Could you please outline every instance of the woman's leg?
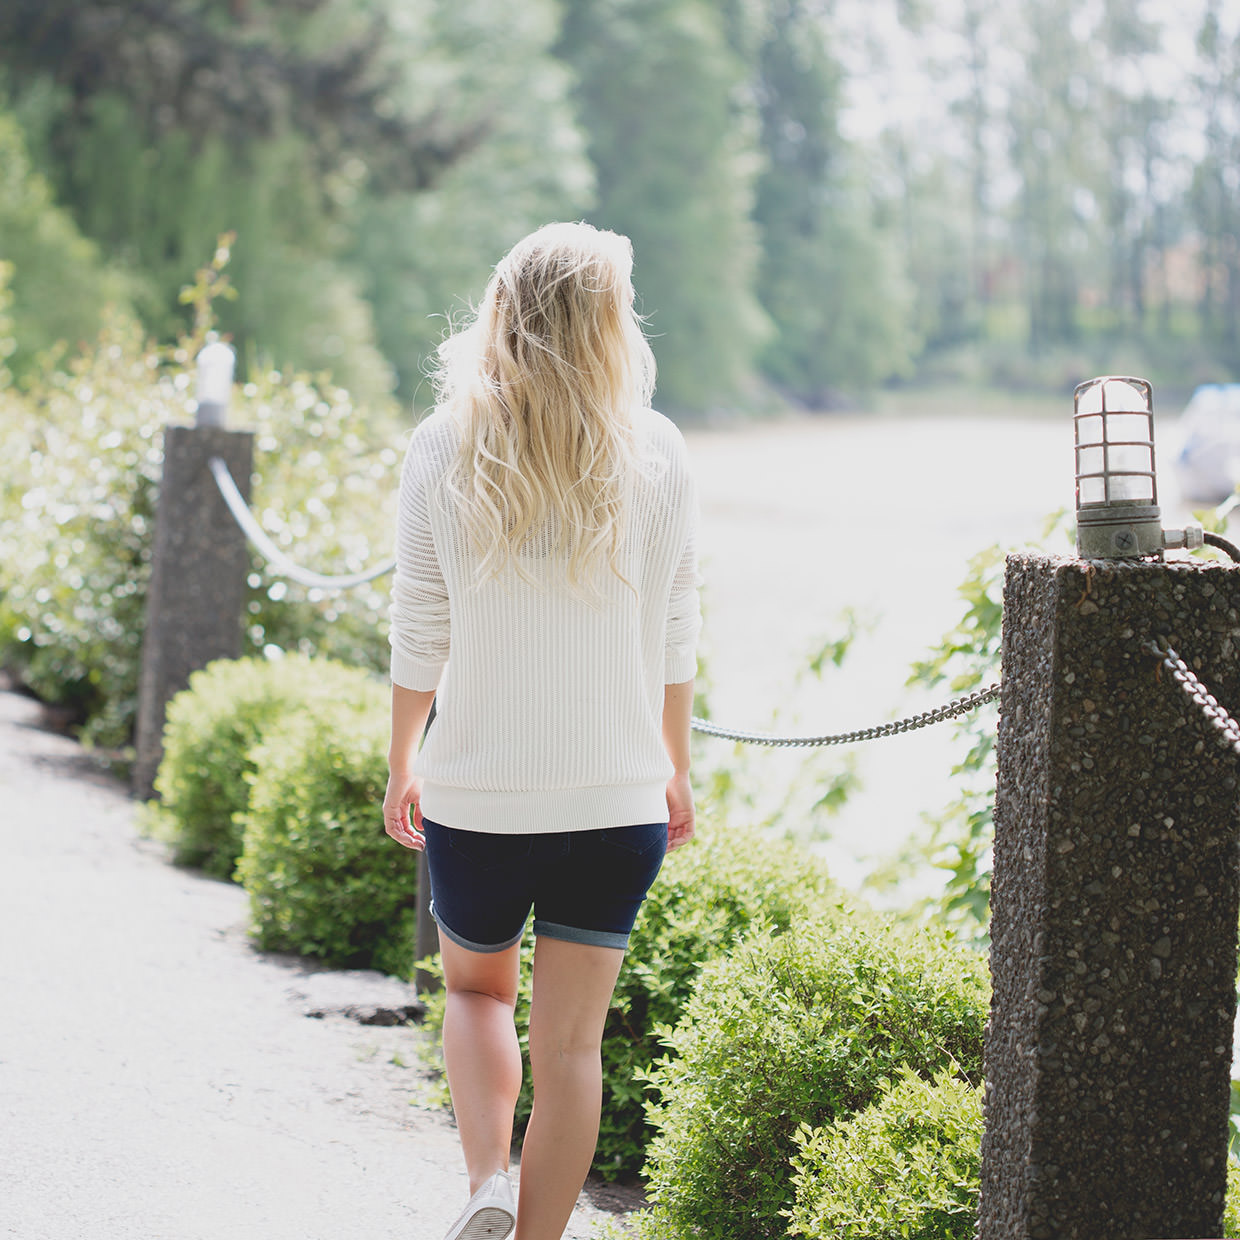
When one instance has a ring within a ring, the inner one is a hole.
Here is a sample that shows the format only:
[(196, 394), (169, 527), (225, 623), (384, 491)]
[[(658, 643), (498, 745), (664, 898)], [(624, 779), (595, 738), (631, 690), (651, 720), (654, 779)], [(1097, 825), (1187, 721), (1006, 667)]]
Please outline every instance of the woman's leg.
[(624, 954), (621, 949), (591, 946), (540, 935), (536, 943), (529, 1037), (534, 1093), (533, 1110), (522, 1151), (516, 1240), (560, 1240), (592, 1162), (598, 1136), (602, 1086), (600, 1047), (605, 1020)]
[(522, 1083), (522, 1059), (513, 1016), (517, 993), (520, 944), (496, 953), (482, 953), (466, 949), (443, 935), (439, 936), (447, 997), (443, 1028), (443, 1047), (446, 1072), (472, 1194), (496, 1171), (508, 1169), (515, 1107)]

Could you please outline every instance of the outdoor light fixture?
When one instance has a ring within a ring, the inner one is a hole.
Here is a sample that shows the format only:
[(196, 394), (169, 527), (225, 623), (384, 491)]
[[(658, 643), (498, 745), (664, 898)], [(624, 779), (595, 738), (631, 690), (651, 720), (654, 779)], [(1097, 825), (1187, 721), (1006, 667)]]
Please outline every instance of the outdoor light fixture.
[(196, 387), (197, 409), (196, 425), (222, 427), (230, 398), (236, 356), (230, 346), (219, 340), (206, 345), (197, 356), (197, 378)]
[(1077, 552), (1082, 559), (1161, 557), (1164, 549), (1201, 547), (1204, 533), (1199, 526), (1163, 531), (1157, 496), (1153, 428), (1152, 387), (1146, 380), (1108, 375), (1079, 384), (1074, 393), (1076, 481)]

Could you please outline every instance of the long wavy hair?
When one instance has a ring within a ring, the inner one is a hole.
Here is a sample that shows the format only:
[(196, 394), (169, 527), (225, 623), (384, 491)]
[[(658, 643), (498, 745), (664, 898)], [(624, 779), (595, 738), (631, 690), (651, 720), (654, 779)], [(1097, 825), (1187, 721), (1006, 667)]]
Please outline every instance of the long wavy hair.
[(449, 482), (484, 579), (512, 564), (524, 579), (533, 579), (521, 560), (527, 556), (552, 556), (563, 565), (572, 589), (594, 595), (604, 567), (617, 573), (626, 497), (634, 458), (634, 412), (651, 402), (655, 363), (633, 303), (631, 244), (627, 238), (583, 223), (556, 223), (543, 227), (519, 242), (497, 266), (471, 322), (442, 342), (434, 375), (440, 405), (451, 410), (462, 430), (460, 456)]

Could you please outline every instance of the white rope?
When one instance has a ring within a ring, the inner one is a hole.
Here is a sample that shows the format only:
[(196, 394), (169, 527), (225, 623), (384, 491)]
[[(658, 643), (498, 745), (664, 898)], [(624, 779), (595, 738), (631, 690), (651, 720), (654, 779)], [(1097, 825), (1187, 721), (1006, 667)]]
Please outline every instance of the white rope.
[(232, 476), (225, 461), (218, 457), (212, 457), (208, 463), (222, 497), (245, 536), (264, 558), (274, 575), (292, 580), (310, 588), (338, 591), (356, 587), (392, 571), (396, 560), (387, 561), (368, 571), (352, 574), (333, 576), (321, 575), (302, 568), (280, 550), (253, 517)]

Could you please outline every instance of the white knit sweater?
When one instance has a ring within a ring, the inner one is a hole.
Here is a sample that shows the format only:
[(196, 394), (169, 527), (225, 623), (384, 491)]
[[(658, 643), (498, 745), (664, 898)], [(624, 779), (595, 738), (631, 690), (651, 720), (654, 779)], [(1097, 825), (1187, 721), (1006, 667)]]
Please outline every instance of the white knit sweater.
[(666, 821), (665, 788), (673, 769), (662, 742), (663, 688), (694, 678), (700, 620), (695, 542), (696, 496), (682, 437), (673, 422), (649, 409), (635, 417), (639, 459), (618, 562), (630, 587), (610, 572), (604, 574), (601, 605), (576, 598), (550, 560), (522, 552), (522, 566), (535, 582), (526, 581), (510, 566), (491, 580), (478, 581), (477, 564), (444, 481), (456, 458), (459, 430), (449, 414), (439, 410), (415, 429), (406, 458), (401, 483), (391, 615), (392, 681), (411, 690), (437, 690), (435, 718), (414, 767), (423, 778), (422, 813), (442, 825), (493, 833), (551, 832)]

